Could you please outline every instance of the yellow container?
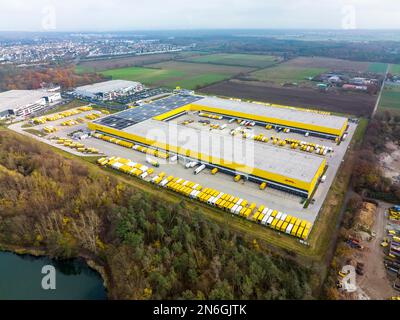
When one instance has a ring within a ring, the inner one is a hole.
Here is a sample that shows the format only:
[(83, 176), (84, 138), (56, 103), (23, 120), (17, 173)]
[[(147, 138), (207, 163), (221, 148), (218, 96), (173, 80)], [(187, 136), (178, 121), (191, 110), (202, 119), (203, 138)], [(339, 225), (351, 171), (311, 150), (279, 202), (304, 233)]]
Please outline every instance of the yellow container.
[(215, 175), (218, 171), (218, 168), (214, 168), (213, 170), (212, 168), (211, 174)]

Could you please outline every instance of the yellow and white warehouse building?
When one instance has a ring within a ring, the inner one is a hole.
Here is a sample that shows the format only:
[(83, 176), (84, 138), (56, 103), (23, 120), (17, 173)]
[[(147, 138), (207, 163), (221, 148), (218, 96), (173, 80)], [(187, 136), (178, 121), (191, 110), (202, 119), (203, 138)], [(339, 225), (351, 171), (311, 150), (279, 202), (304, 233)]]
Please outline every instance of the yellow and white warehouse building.
[(202, 163), (211, 168), (215, 167), (224, 172), (235, 175), (239, 174), (249, 180), (259, 183), (266, 182), (269, 186), (305, 197), (310, 197), (314, 191), (319, 180), (326, 168), (326, 158), (313, 154), (300, 152), (234, 136), (219, 133), (214, 131), (191, 128), (167, 121), (190, 111), (201, 111), (219, 115), (227, 119), (233, 118), (253, 121), (258, 125), (264, 126), (269, 124), (301, 132), (332, 139), (340, 138), (347, 128), (347, 118), (332, 115), (294, 108), (236, 101), (213, 97), (173, 95), (136, 108), (126, 110), (94, 121), (88, 124), (91, 130), (148, 147)]

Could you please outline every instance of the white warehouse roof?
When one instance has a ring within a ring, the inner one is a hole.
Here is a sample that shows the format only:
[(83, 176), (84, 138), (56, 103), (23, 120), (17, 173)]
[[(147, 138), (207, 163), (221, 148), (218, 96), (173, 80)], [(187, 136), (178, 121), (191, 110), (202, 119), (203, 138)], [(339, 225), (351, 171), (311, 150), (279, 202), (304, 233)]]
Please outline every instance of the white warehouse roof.
[(79, 87), (76, 88), (76, 91), (81, 92), (86, 92), (94, 94), (101, 93), (109, 93), (107, 92), (126, 90), (132, 88), (134, 88), (141, 85), (141, 83), (132, 81), (122, 80), (111, 80), (109, 81), (108, 81), (92, 84)]
[(57, 93), (53, 92), (49, 92), (46, 90), (41, 89), (37, 90), (12, 90), (4, 92), (0, 92), (0, 112), (8, 110), (14, 110), (32, 104), (39, 103), (42, 98), (47, 96), (51, 96)]
[(214, 131), (199, 130), (176, 124), (149, 119), (123, 129), (122, 131), (162, 143), (166, 143), (209, 156), (224, 160), (224, 162), (240, 164), (250, 167), (281, 175), (306, 182), (311, 182), (315, 176), (325, 159), (319, 156), (290, 149), (282, 148), (268, 144), (255, 141), (218, 133)]
[(205, 97), (205, 98), (194, 103), (197, 104), (202, 105), (218, 109), (222, 109), (245, 113), (257, 116), (275, 118), (283, 120), (303, 123), (307, 125), (313, 125), (337, 129), (339, 130), (343, 127), (347, 120), (347, 118), (334, 115), (324, 114), (311, 111), (307, 111), (292, 107), (286, 107), (272, 106), (255, 103), (225, 99), (216, 97)]

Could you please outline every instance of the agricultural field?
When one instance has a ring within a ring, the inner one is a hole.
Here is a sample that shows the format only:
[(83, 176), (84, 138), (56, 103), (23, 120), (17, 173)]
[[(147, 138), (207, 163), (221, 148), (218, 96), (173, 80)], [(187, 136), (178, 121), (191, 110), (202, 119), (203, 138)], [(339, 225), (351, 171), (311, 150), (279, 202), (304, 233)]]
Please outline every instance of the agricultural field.
[(335, 72), (362, 73), (370, 72), (382, 74), (386, 72), (387, 64), (383, 63), (375, 63), (351, 61), (337, 59), (318, 57), (300, 57), (288, 61), (273, 67), (255, 71), (249, 74), (250, 80), (255, 80), (277, 85), (281, 85), (284, 83), (296, 83), (302, 86), (314, 86), (315, 84), (310, 82), (306, 79), (314, 77), (322, 73), (329, 72)]
[(161, 86), (173, 88), (180, 86), (189, 89), (194, 89), (224, 80), (232, 77), (238, 74), (248, 72), (252, 70), (252, 68), (227, 66), (221, 66), (209, 64), (201, 64), (171, 61), (148, 65), (147, 67), (133, 67), (108, 70), (101, 73), (105, 76), (108, 76), (114, 79), (132, 80), (141, 82), (147, 85), (156, 86)]
[(75, 69), (77, 73), (92, 72), (98, 72), (111, 69), (122, 68), (134, 66), (141, 66), (145, 65), (173, 59), (180, 54), (178, 53), (166, 53), (164, 54), (159, 54), (136, 56), (124, 57), (108, 59), (91, 60), (87, 61), (83, 61), (78, 64)]
[(121, 79), (125, 80), (138, 81), (148, 85), (158, 82), (162, 80), (177, 77), (181, 77), (185, 74), (177, 70), (157, 69), (153, 68), (137, 67), (129, 67), (125, 68), (112, 69), (100, 73), (105, 76), (112, 77), (112, 79)]
[(268, 55), (241, 54), (231, 54), (219, 53), (217, 54), (203, 55), (199, 56), (195, 56), (190, 58), (186, 58), (185, 61), (200, 63), (210, 63), (223, 65), (244, 66), (258, 68), (264, 68), (275, 64), (281, 60), (277, 57)]
[(300, 57), (288, 61), (284, 63), (284, 65), (296, 68), (320, 68), (331, 71), (354, 72), (366, 72), (369, 70), (371, 63), (368, 62), (354, 61), (338, 59), (321, 57)]
[(177, 55), (177, 59), (186, 59), (191, 57), (204, 55), (208, 55), (209, 53), (205, 51), (199, 51), (191, 50), (189, 51), (184, 51), (180, 52), (178, 56)]
[[(274, 103), (279, 104), (318, 109), (349, 115), (368, 117), (372, 113), (377, 97), (376, 95), (370, 95), (360, 92), (346, 92), (331, 90), (324, 92), (316, 89), (316, 82), (307, 80), (320, 74), (326, 72), (342, 72), (355, 75), (371, 72), (370, 70), (377, 72), (384, 69), (386, 65), (367, 62), (362, 62), (320, 57), (299, 57), (279, 64), (272, 67), (254, 71), (231, 80), (211, 85), (200, 90), (202, 93), (226, 96), (231, 96), (240, 98)], [(293, 84), (289, 86), (283, 84)]]
[(376, 97), (362, 93), (348, 92), (343, 92), (339, 94), (335, 92), (321, 92), (312, 88), (284, 87), (275, 87), (263, 82), (256, 82), (233, 80), (218, 83), (201, 89), (200, 92), (213, 95), (227, 96), (286, 105), (298, 106), (299, 107), (311, 108), (350, 115), (363, 116), (367, 117), (372, 113), (376, 101)]
[(390, 67), (389, 72), (393, 74), (398, 75), (400, 74), (400, 64), (391, 64)]
[(369, 72), (376, 73), (385, 74), (387, 70), (388, 65), (385, 63), (370, 63), (368, 70)]
[(379, 109), (395, 109), (396, 111), (400, 111), (400, 86), (390, 85), (386, 85), (382, 94), (381, 100), (380, 102)]
[(273, 67), (260, 70), (250, 73), (250, 77), (255, 80), (280, 85), (287, 82), (292, 83), (305, 84), (310, 81), (306, 78), (313, 78), (318, 75), (329, 70), (325, 68), (320, 68), (312, 67), (314, 68), (306, 67), (307, 68), (301, 67), (293, 66), (285, 64), (280, 64), (280, 65)]

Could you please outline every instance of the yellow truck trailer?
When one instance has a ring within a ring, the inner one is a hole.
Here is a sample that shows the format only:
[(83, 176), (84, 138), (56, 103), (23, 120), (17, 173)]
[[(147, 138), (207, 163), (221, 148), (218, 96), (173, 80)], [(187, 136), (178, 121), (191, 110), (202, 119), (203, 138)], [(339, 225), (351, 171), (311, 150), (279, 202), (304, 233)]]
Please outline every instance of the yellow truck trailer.
[(277, 223), (281, 220), (279, 220), (275, 218), (272, 222), (271, 224), (271, 228), (273, 229), (277, 229), (276, 228)]
[(300, 238), (302, 236), (304, 229), (305, 228), (300, 226), (297, 231), (296, 236)]
[(295, 225), (292, 229), (291, 234), (292, 236), (296, 236), (298, 228), (298, 225)]

